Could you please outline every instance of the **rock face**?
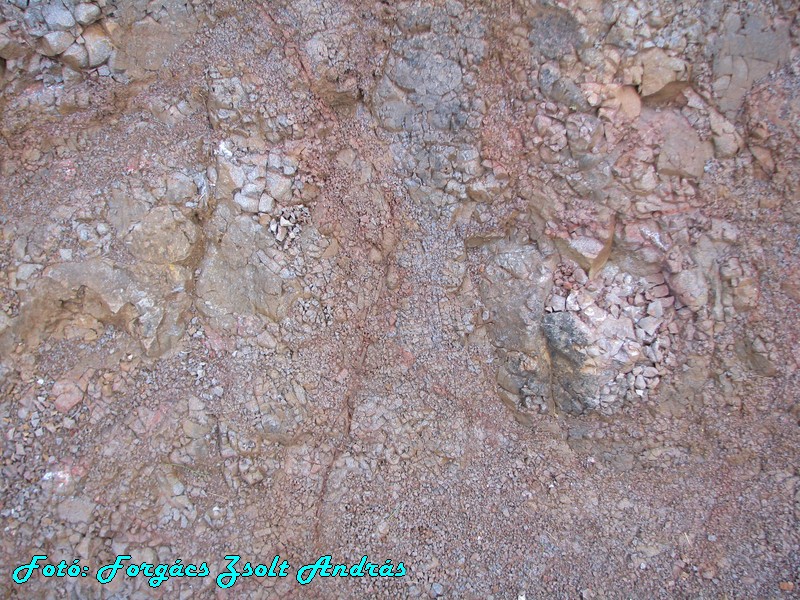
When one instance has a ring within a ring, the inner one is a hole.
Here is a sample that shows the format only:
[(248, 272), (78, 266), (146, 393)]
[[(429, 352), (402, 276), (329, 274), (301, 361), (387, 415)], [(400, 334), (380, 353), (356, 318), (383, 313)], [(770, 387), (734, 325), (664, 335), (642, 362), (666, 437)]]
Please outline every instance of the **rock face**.
[[(211, 574), (225, 573), (224, 547), (255, 567), (279, 554), (293, 566), (289, 577), (238, 577), (230, 596), (335, 598), (722, 597), (770, 598), (795, 588), (800, 494), (798, 360), (800, 284), (800, 6), (789, 0), (756, 3), (621, 0), (368, 2), (360, 0), (8, 0), (0, 3), (0, 419), (0, 565), (13, 566), (39, 553), (97, 568), (122, 555), (135, 565), (206, 563)], [(221, 594), (215, 577), (153, 579), (120, 573), (105, 587), (93, 577), (47, 577), (43, 568), (14, 588), (20, 597), (210, 597)], [(405, 562), (405, 576), (321, 577), (302, 587), (295, 576), (299, 568), (329, 554), (334, 562)]]
[(665, 137), (664, 142), (660, 149), (659, 157), (656, 166), (659, 172), (667, 176), (677, 176), (687, 178), (700, 179), (703, 175), (706, 162), (713, 156), (713, 149), (711, 143), (702, 141), (697, 133), (692, 129), (690, 125), (677, 115), (672, 115), (662, 127)]
[(644, 52), (641, 58), (642, 64), (642, 79), (640, 89), (641, 95), (645, 97), (657, 94), (674, 82), (687, 81), (687, 66), (682, 59), (670, 56), (665, 52), (657, 47)]
[(195, 23), (186, 7), (172, 1), (170, 5), (177, 14), (171, 12), (167, 18), (163, 18), (159, 21), (149, 18), (134, 23), (129, 32), (120, 33), (120, 53), (115, 62), (115, 68), (134, 72), (149, 71), (158, 71), (163, 65), (166, 60), (194, 29)]
[(528, 38), (534, 60), (552, 60), (579, 50), (584, 42), (584, 38), (580, 25), (573, 14), (563, 8), (549, 7), (535, 7), (529, 18), (530, 28)]
[(194, 247), (198, 240), (199, 234), (196, 226), (182, 215), (177, 209), (169, 207), (156, 207), (146, 215), (142, 221), (133, 227), (127, 237), (131, 251), (139, 259), (143, 261), (158, 264), (168, 264), (184, 262), (191, 257)]
[[(89, 293), (89, 313), (100, 322), (114, 322), (139, 336), (143, 347), (148, 354), (159, 355), (172, 348), (183, 333), (180, 323), (189, 304), (185, 291), (190, 270), (176, 265), (169, 265), (162, 269), (153, 269), (140, 265), (125, 267), (99, 258), (81, 263), (65, 263), (51, 267), (43, 276), (58, 284), (64, 291), (56, 294), (50, 287), (48, 301), (61, 303), (68, 302), (77, 294), (84, 296)], [(36, 317), (42, 321), (41, 325), (46, 325), (48, 321), (63, 318), (52, 304)]]
[(283, 314), (289, 301), (284, 295), (284, 287), (278, 263), (270, 257), (274, 247), (269, 245), (270, 238), (264, 227), (244, 216), (227, 218), (221, 210), (218, 214), (220, 226), (225, 228), (217, 243), (212, 242), (200, 267), (200, 274), (197, 281), (198, 309), (212, 319), (216, 326), (235, 331), (237, 316), (242, 315), (260, 315), (268, 319), (276, 319)]
[(771, 24), (760, 15), (752, 14), (743, 19), (738, 13), (732, 13), (722, 22), (722, 32), (711, 47), (714, 75), (713, 89), (718, 98), (720, 108), (727, 116), (732, 116), (741, 105), (743, 99), (754, 83), (788, 61), (791, 49), (788, 21), (779, 20)]

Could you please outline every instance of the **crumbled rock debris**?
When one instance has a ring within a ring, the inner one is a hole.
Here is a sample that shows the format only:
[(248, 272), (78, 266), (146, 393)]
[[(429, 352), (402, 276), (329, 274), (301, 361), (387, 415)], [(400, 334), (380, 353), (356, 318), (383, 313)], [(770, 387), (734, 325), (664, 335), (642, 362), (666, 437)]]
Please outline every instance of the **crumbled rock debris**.
[[(258, 563), (279, 554), (296, 567), (330, 553), (335, 562), (402, 560), (409, 572), (401, 578), (329, 578), (303, 590), (293, 578), (240, 580), (235, 597), (432, 598), (789, 597), (800, 583), (799, 361), (800, 313), (800, 8), (790, 0), (754, 3), (618, 0), (353, 2), (194, 0), (10, 0), (0, 3), (0, 521), (0, 589), (20, 597), (151, 597), (147, 578), (118, 578), (103, 588), (92, 577), (12, 582), (9, 573), (37, 553), (98, 568), (124, 553), (140, 562), (207, 563), (215, 575), (229, 552)], [(220, 597), (213, 577), (169, 580), (162, 588), (169, 597)]]

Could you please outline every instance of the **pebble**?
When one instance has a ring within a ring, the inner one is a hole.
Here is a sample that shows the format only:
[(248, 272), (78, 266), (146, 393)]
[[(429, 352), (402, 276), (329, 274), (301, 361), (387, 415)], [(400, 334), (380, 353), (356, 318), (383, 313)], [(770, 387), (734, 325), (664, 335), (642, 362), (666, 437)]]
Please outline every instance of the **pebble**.
[(260, 212), (260, 201), (258, 198), (246, 195), (242, 192), (237, 192), (234, 196), (234, 202), (245, 212), (252, 213), (256, 213)]
[(657, 377), (659, 376), (659, 372), (657, 368), (650, 366), (646, 367), (642, 370), (642, 375), (647, 378), (652, 378)]
[(575, 293), (570, 293), (566, 300), (566, 309), (573, 312), (579, 312), (580, 308), (577, 297)]
[(31, 263), (23, 263), (17, 268), (16, 278), (21, 281), (27, 281), (40, 270), (43, 268), (42, 265)]
[(258, 213), (269, 214), (273, 211), (275, 204), (274, 198), (268, 194), (264, 193), (261, 197), (258, 204)]

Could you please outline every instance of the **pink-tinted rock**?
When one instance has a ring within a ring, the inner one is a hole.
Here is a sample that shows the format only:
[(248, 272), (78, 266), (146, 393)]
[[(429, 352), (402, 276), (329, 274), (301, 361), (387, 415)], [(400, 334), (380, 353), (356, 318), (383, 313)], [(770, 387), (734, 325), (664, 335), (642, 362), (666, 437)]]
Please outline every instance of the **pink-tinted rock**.
[(52, 395), (55, 396), (55, 407), (59, 412), (66, 413), (79, 404), (83, 399), (84, 393), (75, 382), (67, 380), (62, 380), (55, 383), (52, 390)]

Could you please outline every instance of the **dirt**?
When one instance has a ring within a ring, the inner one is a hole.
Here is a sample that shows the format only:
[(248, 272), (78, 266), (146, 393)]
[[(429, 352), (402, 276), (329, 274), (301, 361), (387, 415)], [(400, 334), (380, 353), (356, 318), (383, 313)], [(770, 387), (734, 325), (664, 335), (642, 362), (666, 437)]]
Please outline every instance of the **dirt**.
[[(800, 338), (800, 10), (787, 0), (747, 3), (596, 0), (373, 3), (299, 0), (242, 3), (231, 0), (12, 0), (0, 6), (0, 405), (2, 440), (0, 587), (6, 597), (33, 598), (790, 598), (800, 586), (799, 347)], [(325, 556), (348, 569), (328, 577), (308, 567)], [(162, 581), (140, 572), (144, 563), (172, 567)], [(238, 578), (224, 577), (235, 554)], [(66, 575), (46, 576), (61, 560)]]

